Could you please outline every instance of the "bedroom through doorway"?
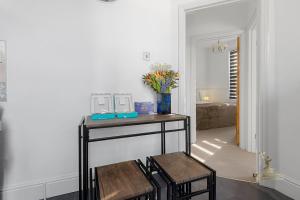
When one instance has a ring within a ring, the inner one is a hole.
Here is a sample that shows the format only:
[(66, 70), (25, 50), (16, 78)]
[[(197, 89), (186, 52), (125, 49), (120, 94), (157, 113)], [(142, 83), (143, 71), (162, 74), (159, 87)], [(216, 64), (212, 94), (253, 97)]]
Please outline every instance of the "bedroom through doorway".
[[(190, 59), (186, 64), (190, 64), (196, 73), (195, 90), (196, 106), (195, 104), (196, 122), (196, 140), (192, 146), (192, 155), (199, 160), (206, 163), (214, 168), (218, 171), (218, 176), (228, 178), (252, 182), (256, 182), (256, 162), (257, 156), (255, 150), (255, 140), (248, 130), (249, 122), (245, 108), (248, 108), (250, 93), (251, 66), (254, 62), (250, 45), (252, 39), (249, 35), (253, 28), (253, 17), (256, 12), (256, 5), (254, 1), (242, 1), (199, 10), (187, 14), (186, 22), (187, 26), (187, 43), (188, 50), (187, 54)], [(250, 142), (254, 148), (248, 148)], [(240, 12), (232, 12), (237, 10)]]

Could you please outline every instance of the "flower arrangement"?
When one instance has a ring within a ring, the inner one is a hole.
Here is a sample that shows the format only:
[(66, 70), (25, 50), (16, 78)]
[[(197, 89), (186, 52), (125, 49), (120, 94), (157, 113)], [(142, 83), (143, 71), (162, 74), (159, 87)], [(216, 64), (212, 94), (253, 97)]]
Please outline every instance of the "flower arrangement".
[(143, 75), (143, 80), (145, 84), (149, 86), (157, 93), (171, 93), (171, 90), (177, 87), (178, 87), (179, 73), (174, 71), (175, 70), (171, 70), (171, 66), (167, 64), (154, 64), (156, 65), (152, 65), (152, 72), (148, 73), (145, 75)]

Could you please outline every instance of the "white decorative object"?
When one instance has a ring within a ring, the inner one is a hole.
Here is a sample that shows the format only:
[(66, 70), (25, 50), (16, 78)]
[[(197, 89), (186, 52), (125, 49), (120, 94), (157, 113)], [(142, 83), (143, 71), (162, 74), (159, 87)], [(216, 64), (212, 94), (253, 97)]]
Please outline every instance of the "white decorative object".
[(103, 94), (99, 94), (93, 93), (91, 96), (91, 113), (93, 114), (97, 113), (101, 114), (106, 113), (112, 113), (114, 112), (113, 105), (113, 98), (112, 94), (107, 93)]
[(114, 94), (114, 98), (115, 110), (116, 113), (123, 113), (134, 112), (134, 108), (132, 95), (130, 94)]
[(267, 152), (263, 152), (259, 154), (264, 161), (264, 167), (263, 172), (261, 178), (268, 179), (275, 179), (279, 177), (279, 174), (275, 172), (275, 170), (271, 167), (271, 163), (272, 159), (265, 153)]

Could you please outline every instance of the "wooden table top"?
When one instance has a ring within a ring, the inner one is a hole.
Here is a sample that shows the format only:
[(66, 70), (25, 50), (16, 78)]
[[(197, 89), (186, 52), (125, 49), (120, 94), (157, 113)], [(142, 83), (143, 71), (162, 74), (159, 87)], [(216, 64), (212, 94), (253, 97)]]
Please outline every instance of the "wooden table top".
[(212, 172), (190, 157), (185, 154), (181, 152), (177, 152), (175, 153), (171, 153), (163, 155), (153, 156), (153, 158), (161, 167), (176, 183), (177, 184), (179, 184), (205, 177), (211, 174)]
[(96, 168), (97, 173), (98, 177), (98, 182), (100, 193), (101, 199), (106, 200), (119, 200), (130, 199), (135, 197), (141, 195), (151, 192), (154, 189), (138, 166), (134, 160), (105, 166)]
[(86, 127), (90, 129), (97, 128), (103, 128), (121, 126), (126, 126), (144, 124), (156, 123), (163, 122), (167, 122), (184, 120), (188, 117), (184, 115), (175, 114), (165, 115), (159, 115), (155, 114), (153, 115), (140, 115), (136, 118), (117, 119), (103, 120), (93, 120), (92, 121), (91, 116), (87, 116), (85, 122)]

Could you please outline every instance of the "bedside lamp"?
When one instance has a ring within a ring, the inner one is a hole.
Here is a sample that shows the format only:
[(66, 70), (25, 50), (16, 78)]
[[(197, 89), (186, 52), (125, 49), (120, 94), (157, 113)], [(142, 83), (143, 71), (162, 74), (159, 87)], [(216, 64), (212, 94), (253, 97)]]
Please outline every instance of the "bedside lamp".
[(203, 95), (202, 100), (206, 102), (210, 101), (210, 97), (208, 96), (204, 96)]

